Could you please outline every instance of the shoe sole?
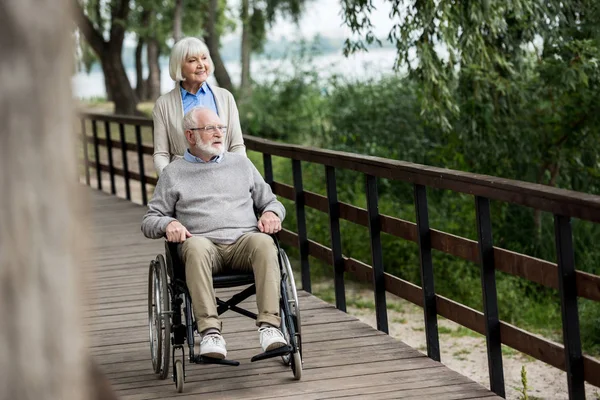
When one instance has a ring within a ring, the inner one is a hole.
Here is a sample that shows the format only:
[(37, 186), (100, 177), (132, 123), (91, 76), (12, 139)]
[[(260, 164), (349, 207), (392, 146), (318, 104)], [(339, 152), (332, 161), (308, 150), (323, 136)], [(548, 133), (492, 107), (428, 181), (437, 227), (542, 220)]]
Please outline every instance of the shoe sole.
[(203, 357), (205, 357), (217, 359), (225, 359), (226, 355), (226, 354), (219, 353), (215, 352), (206, 352), (208, 353), (200, 354)]
[(287, 343), (283, 342), (273, 342), (275, 343), (271, 343), (266, 349), (265, 352), (269, 351), (274, 350), (287, 345)]

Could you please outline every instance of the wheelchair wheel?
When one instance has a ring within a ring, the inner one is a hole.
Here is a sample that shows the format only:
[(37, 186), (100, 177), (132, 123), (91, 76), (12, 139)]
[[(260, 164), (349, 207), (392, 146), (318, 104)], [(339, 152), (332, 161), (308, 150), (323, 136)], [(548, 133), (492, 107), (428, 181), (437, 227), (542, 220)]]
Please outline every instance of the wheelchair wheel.
[(185, 377), (184, 375), (183, 364), (181, 360), (176, 360), (174, 366), (175, 381), (176, 389), (178, 393), (182, 393), (184, 389)]
[[(284, 285), (286, 289), (288, 300), (288, 308), (290, 312), (292, 321), (294, 325), (295, 336), (291, 337), (290, 332), (286, 323), (282, 323), (282, 332), (288, 343), (292, 344), (292, 341), (294, 341), (296, 353), (282, 356), (282, 362), (286, 365), (291, 365), (293, 362), (293, 357), (297, 352), (299, 360), (301, 357), (301, 323), (298, 297), (292, 269), (288, 258), (284, 250), (280, 248), (280, 260), (285, 281)], [(283, 309), (280, 314), (284, 319), (285, 317)]]
[(298, 351), (292, 355), (291, 367), (294, 375), (294, 379), (296, 380), (300, 380), (302, 375), (302, 361), (301, 356), (299, 351)]
[(158, 255), (156, 259), (150, 263), (148, 289), (148, 311), (149, 333), (151, 356), (154, 372), (159, 374), (160, 379), (166, 379), (168, 374), (170, 357), (170, 338), (171, 332), (170, 309), (170, 300), (165, 261), (163, 255)]

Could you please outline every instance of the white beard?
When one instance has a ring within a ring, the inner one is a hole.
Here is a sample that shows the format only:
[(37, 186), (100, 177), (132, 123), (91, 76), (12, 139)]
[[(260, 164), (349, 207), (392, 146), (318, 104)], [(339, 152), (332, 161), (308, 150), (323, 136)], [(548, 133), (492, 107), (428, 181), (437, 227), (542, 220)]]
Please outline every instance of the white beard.
[(202, 141), (200, 133), (195, 132), (195, 138), (196, 142), (195, 146), (198, 151), (207, 156), (213, 157), (214, 156), (220, 156), (224, 151), (223, 145), (221, 145), (221, 149), (214, 148), (211, 143), (205, 143)]

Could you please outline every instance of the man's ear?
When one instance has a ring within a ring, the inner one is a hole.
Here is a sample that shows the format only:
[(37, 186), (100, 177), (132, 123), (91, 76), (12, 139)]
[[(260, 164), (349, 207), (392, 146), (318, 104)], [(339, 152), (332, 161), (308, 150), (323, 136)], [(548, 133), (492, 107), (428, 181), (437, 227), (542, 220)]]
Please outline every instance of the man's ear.
[(195, 145), (195, 140), (193, 131), (189, 130), (185, 130), (184, 134), (189, 144), (194, 145)]

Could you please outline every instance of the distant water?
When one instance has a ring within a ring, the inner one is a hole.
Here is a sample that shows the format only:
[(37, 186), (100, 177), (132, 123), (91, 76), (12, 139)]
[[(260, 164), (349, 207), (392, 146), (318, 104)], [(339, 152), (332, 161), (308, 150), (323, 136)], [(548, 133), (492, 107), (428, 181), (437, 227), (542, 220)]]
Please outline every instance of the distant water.
[[(366, 53), (355, 54), (347, 58), (340, 54), (330, 54), (316, 57), (312, 60), (302, 61), (300, 67), (303, 71), (307, 69), (316, 71), (323, 81), (335, 74), (341, 75), (348, 79), (355, 80), (361, 80), (376, 79), (384, 75), (392, 74), (395, 57), (395, 49), (383, 48), (385, 49), (373, 49)], [(94, 97), (106, 97), (103, 72), (99, 71), (94, 71), (89, 74), (79, 73), (72, 78), (72, 85), (74, 94), (77, 98), (86, 99)], [(288, 60), (262, 60), (253, 60), (252, 67), (252, 78), (259, 82), (266, 82), (274, 79), (279, 75), (292, 74), (294, 70), (292, 62)], [(170, 77), (167, 65), (162, 65), (161, 70), (161, 93), (165, 93), (173, 88), (173, 82)], [(226, 67), (234, 84), (239, 85), (241, 67), (239, 62), (227, 62)], [(135, 87), (135, 70), (130, 68), (127, 72), (130, 81)], [(208, 82), (215, 83), (213, 76)]]

